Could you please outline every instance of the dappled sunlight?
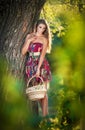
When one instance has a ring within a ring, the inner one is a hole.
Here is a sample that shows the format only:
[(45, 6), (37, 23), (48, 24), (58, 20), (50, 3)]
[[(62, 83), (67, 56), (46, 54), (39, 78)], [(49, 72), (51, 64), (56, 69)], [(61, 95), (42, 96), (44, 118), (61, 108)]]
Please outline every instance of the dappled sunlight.
[[(51, 130), (52, 129), (67, 129), (65, 130), (72, 129), (76, 130), (78, 129), (80, 130), (80, 121), (82, 118), (82, 114), (84, 118), (85, 116), (84, 111), (85, 107), (84, 103), (85, 101), (84, 97), (85, 91), (84, 85), (85, 69), (85, 62), (84, 57), (85, 53), (84, 50), (85, 46), (84, 41), (85, 41), (84, 34), (85, 25), (83, 19), (79, 14), (75, 16), (76, 10), (74, 13), (74, 10), (66, 9), (69, 12), (66, 12), (66, 13), (60, 10), (61, 12), (62, 13), (56, 14), (58, 13), (53, 14), (56, 15), (56, 19), (53, 21), (51, 21), (51, 28), (54, 35), (54, 39), (55, 37), (60, 37), (56, 34), (60, 33), (58, 31), (58, 27), (60, 27), (60, 21), (62, 24), (62, 20), (59, 21), (57, 20), (63, 16), (61, 14), (64, 14), (63, 21), (66, 22), (67, 26), (61, 26), (65, 28), (65, 35), (61, 35), (61, 40), (62, 38), (61, 43), (58, 43), (59, 41), (55, 39), (55, 43), (53, 38), (53, 46), (51, 56), (47, 57), (51, 60), (50, 61), (53, 76), (52, 77), (51, 86), (49, 92), (49, 101), (50, 113), (52, 113), (52, 115), (56, 115), (51, 119), (49, 120), (51, 121), (50, 123), (57, 118), (58, 120), (56, 127), (54, 126), (51, 128), (47, 127)], [(50, 22), (50, 15), (48, 19), (48, 16), (47, 18)], [(58, 8), (57, 7), (56, 12), (58, 11)], [(65, 9), (66, 8), (64, 6), (63, 9)], [(47, 124), (44, 121), (45, 125)], [(57, 24), (54, 25), (54, 22), (55, 23)], [(60, 14), (60, 17), (58, 17), (59, 15)], [(52, 26), (53, 23), (53, 27)]]
[(49, 114), (48, 116), (44, 117), (38, 116), (36, 115), (30, 110), (31, 104), (25, 94), (25, 87), (26, 87), (24, 82), (23, 79), (19, 79), (14, 77), (10, 72), (10, 70), (6, 61), (6, 60), (0, 57), (0, 101), (1, 105), (0, 110), (1, 126), (2, 130), (56, 130), (80, 130), (82, 119), (85, 119), (85, 65), (85, 35), (84, 37), (85, 24), (83, 20), (83, 18), (79, 12), (77, 6), (73, 7), (72, 5), (56, 3), (56, 1), (54, 0), (53, 5), (52, 3), (51, 5), (52, 1), (47, 1), (41, 13), (41, 18), (44, 18), (49, 22), (52, 34), (52, 51), (50, 55), (46, 55), (49, 61), (52, 73), (52, 80), (49, 87), (48, 92)]
[(41, 12), (41, 16), (39, 17), (44, 18), (49, 22), (53, 36), (55, 34), (59, 37), (61, 37), (65, 35), (68, 27), (69, 27), (72, 21), (72, 24), (75, 19), (79, 21), (80, 20), (79, 15), (80, 15), (78, 9), (76, 5), (74, 9), (70, 4), (69, 3), (69, 2), (66, 4), (63, 3), (62, 5), (61, 2), (57, 1), (52, 1), (48, 0), (44, 6)]

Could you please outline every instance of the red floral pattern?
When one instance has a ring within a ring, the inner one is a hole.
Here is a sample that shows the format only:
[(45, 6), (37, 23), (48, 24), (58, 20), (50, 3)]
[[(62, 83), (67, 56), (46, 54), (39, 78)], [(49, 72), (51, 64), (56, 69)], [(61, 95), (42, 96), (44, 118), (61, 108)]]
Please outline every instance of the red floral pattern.
[[(34, 74), (35, 75), (39, 61), (40, 55), (36, 56), (31, 56), (29, 55), (26, 65), (26, 75), (27, 79), (31, 78)], [(51, 73), (49, 64), (46, 58), (44, 58), (44, 60), (40, 69), (40, 76), (44, 79), (42, 80), (47, 81), (51, 80)], [(43, 46), (43, 44), (41, 43), (31, 43), (28, 49), (29, 53), (30, 55), (30, 53), (39, 52), (41, 53)]]

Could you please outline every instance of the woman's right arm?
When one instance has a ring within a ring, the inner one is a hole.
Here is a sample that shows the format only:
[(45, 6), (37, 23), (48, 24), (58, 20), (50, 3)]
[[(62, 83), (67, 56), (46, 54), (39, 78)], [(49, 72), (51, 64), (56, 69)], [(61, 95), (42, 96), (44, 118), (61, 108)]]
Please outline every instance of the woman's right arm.
[(26, 37), (25, 42), (22, 48), (21, 53), (23, 55), (25, 55), (27, 53), (29, 45), (31, 41), (30, 40), (30, 35), (29, 33)]

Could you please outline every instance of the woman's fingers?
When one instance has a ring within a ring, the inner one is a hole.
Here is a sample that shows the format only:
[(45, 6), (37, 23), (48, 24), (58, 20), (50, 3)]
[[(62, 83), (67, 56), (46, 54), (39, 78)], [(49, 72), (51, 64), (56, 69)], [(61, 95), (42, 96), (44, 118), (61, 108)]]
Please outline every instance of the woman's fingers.
[(36, 40), (36, 36), (33, 36), (30, 40), (31, 42), (35, 40)]
[(36, 73), (36, 77), (38, 77), (40, 74), (40, 70), (38, 69)]

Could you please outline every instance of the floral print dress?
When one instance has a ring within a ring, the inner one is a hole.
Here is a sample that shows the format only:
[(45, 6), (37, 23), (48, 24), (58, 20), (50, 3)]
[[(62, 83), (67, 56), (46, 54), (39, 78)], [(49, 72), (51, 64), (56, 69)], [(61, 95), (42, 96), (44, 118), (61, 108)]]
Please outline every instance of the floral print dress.
[[(38, 42), (34, 42), (36, 43), (31, 43), (29, 46), (28, 50), (29, 54), (29, 56), (26, 63), (26, 78), (29, 80), (32, 76), (36, 74), (37, 69), (39, 61), (40, 55), (41, 54), (43, 48), (43, 44)], [(46, 58), (47, 57), (45, 57), (40, 69), (40, 76), (42, 77), (43, 81), (50, 81), (51, 79), (51, 73), (49, 64)], [(34, 56), (34, 52), (36, 54), (36, 52), (39, 52), (40, 54), (39, 55), (35, 55)]]

